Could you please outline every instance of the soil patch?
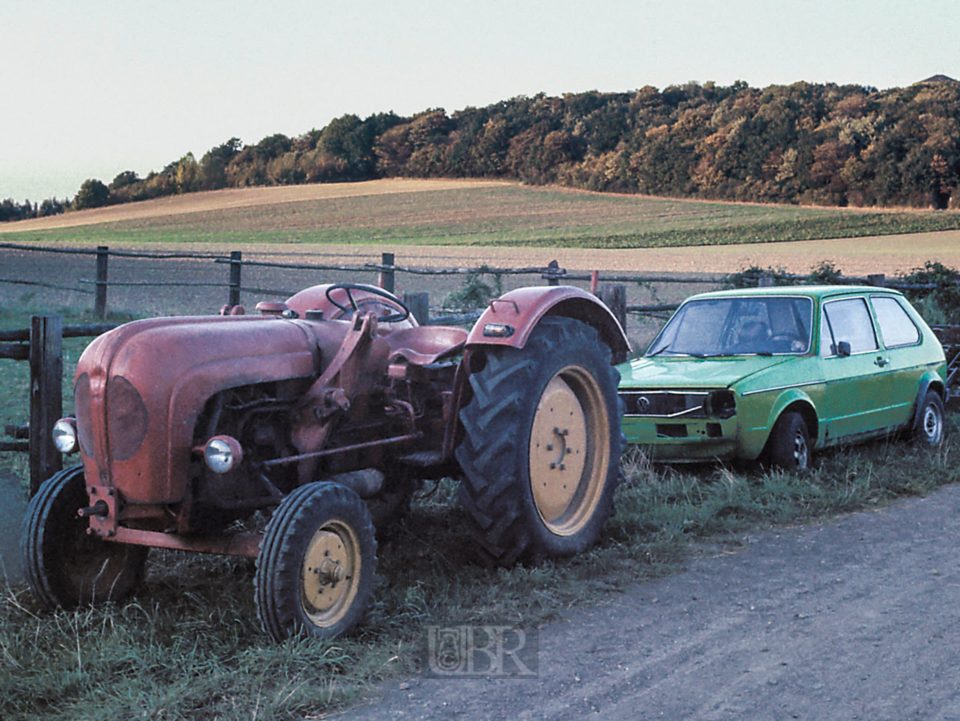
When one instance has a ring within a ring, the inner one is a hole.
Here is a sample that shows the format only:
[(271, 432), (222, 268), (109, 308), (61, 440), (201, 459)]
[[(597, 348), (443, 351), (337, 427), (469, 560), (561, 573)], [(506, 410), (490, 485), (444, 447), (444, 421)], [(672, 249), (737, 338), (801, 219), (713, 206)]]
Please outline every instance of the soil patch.
[(960, 487), (947, 487), (926, 498), (900, 502), (891, 507), (791, 529), (766, 530), (737, 539), (736, 548), (707, 549), (680, 575), (636, 586), (600, 608), (573, 611), (566, 620), (541, 628), (539, 640), (539, 678), (530, 680), (410, 678), (385, 684), (371, 695), (372, 701), (336, 716), (354, 720), (529, 719), (603, 718), (608, 721), (631, 721), (638, 718), (695, 719), (854, 718), (867, 719), (960, 718), (960, 574), (955, 541), (960, 530)]

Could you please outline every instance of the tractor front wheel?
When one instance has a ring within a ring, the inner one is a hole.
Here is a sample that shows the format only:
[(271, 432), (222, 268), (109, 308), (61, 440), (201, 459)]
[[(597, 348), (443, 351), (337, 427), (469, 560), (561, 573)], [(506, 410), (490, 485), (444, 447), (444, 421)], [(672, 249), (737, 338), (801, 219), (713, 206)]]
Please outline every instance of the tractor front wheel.
[(142, 579), (148, 548), (105, 541), (96, 536), (87, 533), (88, 521), (78, 515), (78, 510), (88, 505), (88, 498), (82, 465), (61, 470), (43, 483), (29, 505), (21, 545), (26, 576), (32, 592), (47, 610), (122, 600), (131, 594)]
[(351, 490), (335, 483), (321, 482), (300, 487), (284, 499), (268, 524), (261, 545), (255, 578), (258, 615), (265, 630), (277, 642), (302, 632), (320, 639), (330, 639), (347, 632), (362, 618), (374, 585), (376, 561), (376, 544), (374, 527), (364, 502)]
[(546, 317), (539, 322), (522, 349), (503, 347), (486, 348), (484, 366), (471, 375), (473, 398), (461, 414), (466, 436), (456, 452), (463, 474), (459, 498), (469, 517), (471, 533), (498, 564), (506, 565), (521, 559), (568, 556), (584, 550), (596, 542), (611, 511), (621, 455), (620, 408), (617, 392), (619, 373), (610, 365), (611, 353), (594, 328), (572, 318)]

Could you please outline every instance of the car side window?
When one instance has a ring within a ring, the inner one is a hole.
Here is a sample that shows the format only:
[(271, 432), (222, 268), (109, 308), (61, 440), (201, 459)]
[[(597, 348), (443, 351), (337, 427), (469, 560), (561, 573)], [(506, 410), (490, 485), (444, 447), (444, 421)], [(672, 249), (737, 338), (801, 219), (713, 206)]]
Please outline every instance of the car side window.
[(885, 348), (893, 348), (918, 344), (921, 337), (920, 331), (899, 302), (895, 298), (873, 296), (871, 300)]
[(851, 354), (871, 351), (878, 349), (878, 343), (865, 298), (850, 298), (826, 303), (823, 306), (821, 328), (821, 353), (826, 356), (837, 355), (837, 347), (840, 342), (849, 342)]

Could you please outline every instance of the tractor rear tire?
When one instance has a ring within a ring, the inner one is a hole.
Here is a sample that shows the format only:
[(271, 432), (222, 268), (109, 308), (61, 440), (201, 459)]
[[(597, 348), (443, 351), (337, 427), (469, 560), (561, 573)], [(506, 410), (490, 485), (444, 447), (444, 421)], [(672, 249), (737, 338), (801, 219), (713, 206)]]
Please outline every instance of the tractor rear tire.
[(355, 492), (336, 483), (320, 482), (299, 487), (281, 503), (268, 524), (261, 545), (255, 576), (256, 600), (259, 618), (265, 631), (277, 642), (301, 633), (320, 639), (330, 639), (344, 634), (362, 619), (374, 586), (377, 557), (374, 526), (365, 504)]
[(617, 393), (619, 373), (611, 364), (611, 352), (594, 328), (569, 317), (545, 317), (538, 323), (523, 348), (487, 347), (483, 367), (470, 376), (473, 398), (460, 414), (466, 435), (456, 452), (463, 474), (458, 496), (467, 514), (469, 532), (497, 564), (510, 565), (517, 561), (569, 556), (589, 548), (597, 541), (612, 510), (614, 492), (619, 478), (621, 405)]
[(89, 504), (82, 465), (61, 470), (44, 482), (28, 506), (21, 547), (28, 583), (34, 595), (45, 609), (51, 610), (123, 600), (133, 592), (142, 580), (148, 551), (147, 547), (109, 542), (87, 533), (88, 521), (78, 515), (78, 510)]

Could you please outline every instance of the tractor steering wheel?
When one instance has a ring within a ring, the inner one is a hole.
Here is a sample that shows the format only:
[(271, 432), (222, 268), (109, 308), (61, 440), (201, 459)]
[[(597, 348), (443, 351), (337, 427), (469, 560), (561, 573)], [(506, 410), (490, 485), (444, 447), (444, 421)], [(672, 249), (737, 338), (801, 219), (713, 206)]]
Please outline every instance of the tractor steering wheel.
[[(339, 283), (328, 286), (325, 292), (326, 297), (329, 302), (345, 313), (354, 313), (359, 312), (360, 308), (351, 291), (361, 290), (388, 300), (391, 305), (398, 306), (399, 310), (377, 318), (378, 322), (385, 323), (395, 323), (407, 320), (410, 316), (410, 310), (402, 301), (392, 294), (378, 287), (364, 284), (344, 283)], [(343, 290), (349, 302), (349, 307), (334, 299), (331, 294), (336, 290)]]

